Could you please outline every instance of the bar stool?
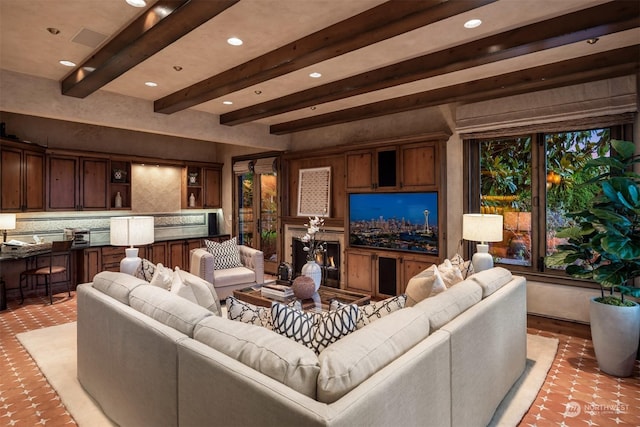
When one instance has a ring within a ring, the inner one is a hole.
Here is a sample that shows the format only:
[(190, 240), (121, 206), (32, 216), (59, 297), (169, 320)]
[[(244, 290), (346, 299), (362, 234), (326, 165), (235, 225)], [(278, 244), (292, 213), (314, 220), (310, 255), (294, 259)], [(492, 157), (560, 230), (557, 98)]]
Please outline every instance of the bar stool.
[[(27, 270), (20, 273), (20, 281), (19, 286), (21, 298), (21, 305), (24, 301), (23, 288), (22, 283), (23, 279), (27, 279), (29, 277), (44, 277), (46, 290), (49, 296), (51, 305), (53, 304), (52, 295), (52, 288), (51, 277), (52, 275), (66, 272), (70, 257), (70, 252), (73, 241), (71, 240), (67, 240), (63, 241), (53, 241), (51, 251), (48, 255), (49, 261), (48, 265)], [(62, 255), (66, 255), (66, 265), (53, 265), (54, 257)], [(67, 281), (67, 289), (70, 297), (70, 285)]]

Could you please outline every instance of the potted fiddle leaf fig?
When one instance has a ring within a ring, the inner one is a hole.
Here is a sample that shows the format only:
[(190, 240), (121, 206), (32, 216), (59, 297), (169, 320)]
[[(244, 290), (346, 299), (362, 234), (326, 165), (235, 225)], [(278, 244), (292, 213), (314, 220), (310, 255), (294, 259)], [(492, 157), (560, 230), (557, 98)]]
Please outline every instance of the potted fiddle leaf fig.
[(634, 155), (635, 145), (629, 141), (612, 140), (611, 145), (618, 156), (602, 157), (589, 160), (585, 168), (601, 168), (601, 173), (589, 182), (598, 184), (601, 190), (590, 208), (570, 214), (577, 225), (561, 230), (556, 236), (567, 238), (567, 243), (558, 246), (559, 251), (547, 257), (546, 262), (549, 266), (566, 266), (566, 273), (574, 277), (593, 280), (601, 286), (601, 295), (590, 300), (590, 321), (593, 344), (600, 369), (609, 374), (622, 377), (631, 375), (637, 355), (640, 336), (640, 305), (632, 299), (640, 298), (640, 288), (635, 286), (640, 275), (640, 175), (631, 170), (634, 164), (640, 163), (640, 156)]

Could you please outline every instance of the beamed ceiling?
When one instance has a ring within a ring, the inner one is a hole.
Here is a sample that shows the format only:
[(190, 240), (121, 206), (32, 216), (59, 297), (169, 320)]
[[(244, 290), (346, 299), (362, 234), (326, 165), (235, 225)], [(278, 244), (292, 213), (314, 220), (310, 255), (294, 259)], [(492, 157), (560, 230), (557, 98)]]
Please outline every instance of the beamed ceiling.
[[(283, 134), (448, 103), (466, 103), (638, 73), (640, 58), (640, 0), (411, 0), (399, 1), (359, 0), (158, 0), (139, 10), (127, 5), (124, 0), (0, 0), (1, 24), (0, 66), (4, 69), (59, 81), (62, 95), (85, 99), (97, 91), (107, 91), (152, 101), (155, 113), (169, 115), (189, 108), (210, 113), (224, 126), (239, 126), (251, 122), (267, 124), (272, 134)], [(463, 24), (471, 18), (482, 19), (482, 26), (465, 30)], [(65, 58), (79, 64), (71, 71), (57, 62)], [(231, 46), (225, 41), (233, 36), (243, 39), (243, 46)], [(52, 27), (61, 31), (55, 36), (46, 30)], [(147, 81), (157, 82), (157, 88), (144, 86)], [(320, 78), (308, 77), (311, 72), (322, 73)]]

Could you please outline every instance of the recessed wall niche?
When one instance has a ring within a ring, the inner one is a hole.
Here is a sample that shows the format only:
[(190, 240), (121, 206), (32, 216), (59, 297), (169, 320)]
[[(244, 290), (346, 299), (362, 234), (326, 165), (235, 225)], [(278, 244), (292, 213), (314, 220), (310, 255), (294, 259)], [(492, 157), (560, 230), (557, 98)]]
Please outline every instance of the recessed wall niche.
[(175, 212), (181, 210), (181, 167), (148, 165), (133, 164), (131, 169), (132, 173), (132, 212), (154, 213)]

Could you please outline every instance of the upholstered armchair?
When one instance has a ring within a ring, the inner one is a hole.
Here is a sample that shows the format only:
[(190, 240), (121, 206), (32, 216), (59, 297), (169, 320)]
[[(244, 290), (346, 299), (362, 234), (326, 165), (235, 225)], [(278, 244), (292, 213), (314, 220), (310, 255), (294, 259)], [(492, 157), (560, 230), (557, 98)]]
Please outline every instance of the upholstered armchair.
[(190, 253), (190, 272), (212, 283), (220, 300), (224, 300), (229, 296), (233, 294), (233, 290), (240, 289), (258, 284), (264, 283), (264, 256), (263, 252), (243, 245), (237, 245), (242, 266), (222, 269), (215, 269), (214, 255), (203, 248), (193, 249)]

